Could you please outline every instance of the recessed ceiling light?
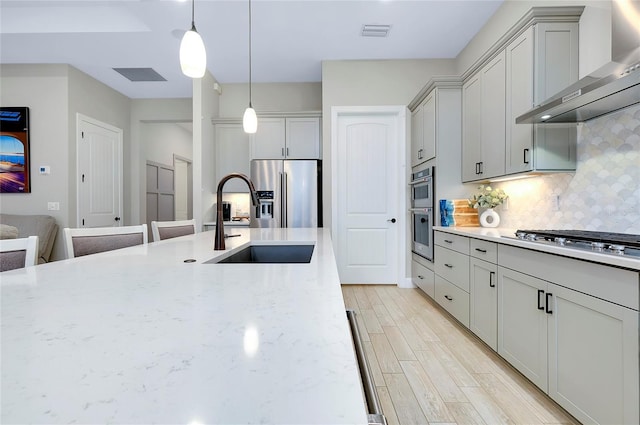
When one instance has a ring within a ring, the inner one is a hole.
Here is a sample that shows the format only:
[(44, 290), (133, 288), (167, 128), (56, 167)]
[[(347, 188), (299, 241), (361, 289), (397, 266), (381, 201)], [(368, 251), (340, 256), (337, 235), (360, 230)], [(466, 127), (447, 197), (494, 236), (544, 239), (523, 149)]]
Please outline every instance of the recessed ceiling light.
[(361, 35), (364, 37), (387, 37), (391, 27), (391, 25), (369, 24), (365, 24), (362, 28)]
[(552, 117), (550, 116), (552, 115), (544, 115), (539, 118), (542, 120), (546, 120)]

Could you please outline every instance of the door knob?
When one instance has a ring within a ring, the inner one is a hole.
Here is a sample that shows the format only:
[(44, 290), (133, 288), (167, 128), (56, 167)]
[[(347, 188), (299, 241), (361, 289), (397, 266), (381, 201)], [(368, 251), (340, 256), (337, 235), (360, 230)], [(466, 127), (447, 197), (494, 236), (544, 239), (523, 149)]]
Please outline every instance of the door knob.
[(396, 219), (394, 218), (387, 220), (388, 222), (395, 223), (396, 221)]

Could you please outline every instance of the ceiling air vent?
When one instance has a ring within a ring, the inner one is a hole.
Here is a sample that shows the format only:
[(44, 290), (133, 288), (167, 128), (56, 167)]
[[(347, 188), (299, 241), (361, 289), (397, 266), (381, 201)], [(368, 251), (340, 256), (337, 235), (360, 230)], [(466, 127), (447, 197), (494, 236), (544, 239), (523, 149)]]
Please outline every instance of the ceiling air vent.
[(361, 35), (364, 37), (387, 37), (391, 27), (390, 25), (367, 24), (363, 25)]
[(167, 80), (151, 68), (112, 68), (123, 76), (133, 82), (142, 82), (161, 81), (165, 81)]

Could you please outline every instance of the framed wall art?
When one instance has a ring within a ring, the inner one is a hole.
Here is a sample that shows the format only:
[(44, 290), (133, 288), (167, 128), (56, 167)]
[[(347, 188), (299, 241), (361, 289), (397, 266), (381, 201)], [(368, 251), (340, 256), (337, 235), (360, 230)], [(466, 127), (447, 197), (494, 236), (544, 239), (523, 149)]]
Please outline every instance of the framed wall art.
[(0, 107), (0, 193), (31, 193), (30, 180), (30, 171), (29, 130), (29, 107)]

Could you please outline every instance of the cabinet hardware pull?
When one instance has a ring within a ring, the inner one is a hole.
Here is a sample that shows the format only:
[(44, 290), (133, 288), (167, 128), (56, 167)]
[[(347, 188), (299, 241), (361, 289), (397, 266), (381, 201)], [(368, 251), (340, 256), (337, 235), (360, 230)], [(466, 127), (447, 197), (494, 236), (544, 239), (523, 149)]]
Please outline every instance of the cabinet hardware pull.
[(444, 265), (449, 268), (453, 268), (453, 265), (445, 263)]
[(454, 241), (448, 240), (444, 240), (445, 243), (452, 244), (453, 242)]
[(490, 287), (494, 287), (496, 286), (494, 282), (495, 274), (495, 272), (490, 272), (489, 281), (489, 285)]
[(424, 280), (424, 276), (420, 275), (417, 276), (417, 277), (422, 280), (423, 278)]
[(289, 149), (287, 146), (286, 151), (286, 155), (288, 158), (289, 154)]
[(552, 295), (552, 293), (547, 293), (546, 296), (545, 308), (545, 312), (548, 314), (552, 314), (553, 312), (550, 308), (550, 299)]
[(480, 162), (479, 163), (479, 174), (483, 174), (483, 161), (482, 161)]
[(479, 173), (479, 162), (476, 162), (475, 165), (475, 174), (478, 175)]
[(544, 306), (541, 305), (541, 302), (540, 295), (542, 295), (544, 294), (544, 290), (538, 290), (538, 303), (537, 308), (540, 310), (544, 310)]
[(448, 295), (444, 295), (444, 296), (447, 300), (451, 301), (454, 299)]
[(523, 151), (523, 160), (524, 164), (529, 164), (528, 156), (529, 150), (530, 149), (526, 148)]
[(475, 251), (483, 253), (487, 253), (487, 250), (478, 248), (475, 248)]
[(285, 156), (284, 153), (284, 148), (281, 148), (281, 156), (284, 157)]

